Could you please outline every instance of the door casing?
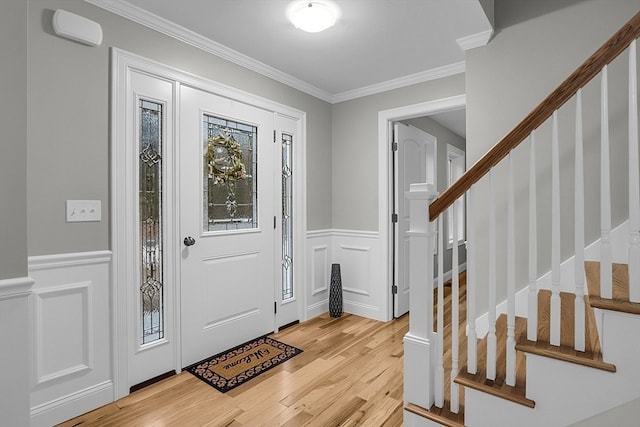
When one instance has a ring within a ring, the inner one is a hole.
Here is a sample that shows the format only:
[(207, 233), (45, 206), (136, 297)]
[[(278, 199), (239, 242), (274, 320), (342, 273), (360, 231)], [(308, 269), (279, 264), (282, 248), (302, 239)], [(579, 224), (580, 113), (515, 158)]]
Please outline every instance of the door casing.
[(387, 261), (381, 266), (382, 272), (382, 277), (386, 278), (385, 283), (389, 285), (385, 291), (387, 301), (383, 317), (386, 321), (393, 319), (393, 296), (391, 286), (393, 282), (393, 224), (391, 220), (393, 205), (393, 159), (391, 154), (393, 138), (392, 139), (393, 122), (464, 108), (466, 104), (466, 95), (458, 95), (450, 97), (381, 111), (378, 114), (378, 197), (379, 205), (378, 224), (380, 247), (383, 253), (382, 259)]
[[(126, 140), (126, 102), (130, 92), (128, 82), (131, 71), (139, 72), (173, 83), (175, 112), (171, 120), (179, 116), (176, 101), (182, 84), (268, 110), (296, 121), (296, 150), (294, 154), (294, 166), (296, 170), (294, 181), (294, 192), (296, 196), (294, 208), (294, 257), (295, 261), (294, 280), (297, 285), (299, 320), (306, 320), (306, 292), (303, 284), (305, 275), (306, 195), (306, 113), (301, 111), (210, 80), (196, 76), (117, 48), (111, 48), (111, 226), (111, 243), (113, 255), (111, 281), (112, 333), (111, 340), (113, 364), (114, 400), (128, 395), (128, 365), (129, 339), (126, 308), (127, 304), (127, 284), (136, 273), (126, 259), (132, 245), (127, 225), (132, 213), (127, 211), (126, 171), (132, 167), (123, 145)], [(171, 304), (174, 316), (173, 328), (175, 332), (174, 349), (175, 370), (179, 372), (182, 368), (180, 326), (181, 307), (180, 303), (179, 258), (180, 250), (175, 250), (173, 259), (167, 259), (166, 263), (174, 266), (171, 279), (176, 286), (173, 290), (174, 300)], [(181, 243), (178, 224), (179, 212), (175, 212), (169, 227), (173, 232), (167, 237), (166, 245), (180, 247)], [(173, 165), (176, 177), (176, 189), (179, 185), (179, 158)], [(179, 131), (174, 125), (174, 139)]]

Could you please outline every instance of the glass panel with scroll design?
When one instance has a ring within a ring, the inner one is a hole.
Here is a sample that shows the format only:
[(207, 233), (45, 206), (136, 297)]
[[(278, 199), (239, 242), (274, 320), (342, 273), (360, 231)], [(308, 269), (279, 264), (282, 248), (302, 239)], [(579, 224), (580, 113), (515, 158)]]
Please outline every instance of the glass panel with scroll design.
[(257, 228), (257, 184), (256, 180), (257, 164), (257, 127), (250, 125), (205, 114), (203, 118), (203, 163), (203, 228), (204, 232), (248, 229)]
[(139, 339), (140, 346), (164, 338), (164, 305), (163, 282), (164, 267), (163, 248), (163, 164), (162, 160), (163, 144), (163, 105), (155, 102), (141, 99), (139, 103), (139, 198), (140, 280), (139, 289), (140, 293), (141, 331)]
[(292, 162), (293, 136), (283, 133), (282, 136), (282, 246), (282, 300), (294, 298), (293, 277), (293, 226), (292, 222), (293, 208), (293, 167)]

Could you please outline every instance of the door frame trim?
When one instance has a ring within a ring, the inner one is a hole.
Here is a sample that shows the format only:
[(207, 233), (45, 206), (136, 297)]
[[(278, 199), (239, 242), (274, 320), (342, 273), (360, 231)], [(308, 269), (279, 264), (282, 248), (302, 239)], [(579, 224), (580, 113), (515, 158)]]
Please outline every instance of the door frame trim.
[[(111, 99), (110, 147), (111, 163), (110, 167), (111, 231), (112, 264), (111, 269), (111, 314), (112, 334), (111, 338), (113, 366), (114, 400), (128, 395), (128, 365), (129, 345), (127, 329), (126, 285), (133, 274), (122, 259), (132, 245), (129, 241), (126, 224), (133, 216), (123, 210), (126, 205), (125, 180), (126, 172), (131, 173), (132, 164), (126, 161), (126, 151), (122, 145), (126, 142), (125, 110), (129, 88), (129, 76), (132, 71), (139, 72), (174, 83), (174, 115), (171, 120), (179, 118), (179, 86), (185, 85), (220, 96), (225, 97), (292, 118), (297, 121), (297, 149), (294, 153), (294, 162), (297, 172), (294, 182), (295, 199), (294, 204), (294, 257), (295, 261), (294, 278), (300, 296), (299, 309), (302, 321), (307, 319), (306, 304), (306, 289), (303, 285), (306, 274), (305, 239), (307, 227), (306, 198), (306, 112), (267, 99), (175, 68), (127, 51), (111, 47), (110, 95)], [(180, 291), (180, 251), (173, 251), (174, 257), (167, 262), (174, 265), (172, 278), (175, 282), (173, 307), (174, 321), (174, 350), (177, 372), (181, 370)], [(169, 236), (177, 245), (179, 229), (177, 222), (179, 206), (176, 202), (175, 213), (171, 226), (175, 235)], [(179, 158), (173, 166), (176, 176), (174, 184), (179, 189)], [(174, 124), (174, 141), (179, 129), (179, 123)]]
[(380, 244), (383, 255), (382, 276), (386, 278), (384, 282), (385, 289), (380, 291), (384, 293), (387, 302), (385, 308), (384, 318), (388, 321), (393, 318), (393, 296), (391, 286), (393, 282), (393, 269), (392, 248), (393, 244), (391, 214), (393, 192), (393, 177), (391, 149), (393, 122), (454, 110), (466, 107), (466, 94), (455, 96), (379, 111), (378, 116), (378, 198), (379, 204), (378, 225)]

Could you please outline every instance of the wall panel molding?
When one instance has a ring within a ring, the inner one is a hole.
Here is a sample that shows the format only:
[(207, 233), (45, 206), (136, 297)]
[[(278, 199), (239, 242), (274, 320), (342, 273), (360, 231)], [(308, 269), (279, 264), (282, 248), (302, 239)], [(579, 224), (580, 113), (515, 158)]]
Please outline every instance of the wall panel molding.
[(35, 378), (35, 384), (39, 385), (49, 381), (61, 379), (67, 376), (80, 374), (93, 369), (93, 337), (92, 333), (94, 313), (92, 299), (92, 282), (86, 281), (34, 292), (35, 338), (34, 358)]
[[(381, 258), (383, 251), (380, 245), (379, 233), (375, 231), (335, 229), (327, 229), (307, 232), (307, 247), (308, 261), (312, 275), (308, 278), (310, 299), (307, 305), (308, 314), (318, 315), (328, 310), (328, 305), (323, 305), (321, 299), (326, 299), (328, 295), (331, 267), (332, 263), (339, 263), (341, 267), (343, 298), (343, 310), (347, 313), (355, 314), (378, 320), (387, 320), (386, 309), (388, 294), (391, 290), (385, 281), (381, 269), (385, 261)], [(318, 312), (321, 307), (324, 311)]]
[(327, 292), (329, 289), (327, 268), (329, 257), (329, 249), (328, 245), (312, 246), (311, 275), (312, 279), (311, 284), (311, 295), (314, 296), (321, 293)]

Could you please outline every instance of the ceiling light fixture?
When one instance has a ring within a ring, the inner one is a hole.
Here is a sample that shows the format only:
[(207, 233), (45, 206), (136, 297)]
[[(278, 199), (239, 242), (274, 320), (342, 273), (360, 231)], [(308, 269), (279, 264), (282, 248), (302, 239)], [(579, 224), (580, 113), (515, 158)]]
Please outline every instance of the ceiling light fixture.
[(295, 27), (307, 32), (320, 32), (329, 28), (334, 25), (338, 17), (338, 11), (334, 4), (324, 1), (306, 1), (298, 2), (291, 3), (287, 10), (287, 17), (292, 22)]

